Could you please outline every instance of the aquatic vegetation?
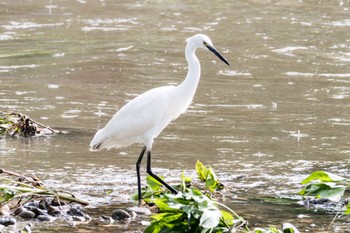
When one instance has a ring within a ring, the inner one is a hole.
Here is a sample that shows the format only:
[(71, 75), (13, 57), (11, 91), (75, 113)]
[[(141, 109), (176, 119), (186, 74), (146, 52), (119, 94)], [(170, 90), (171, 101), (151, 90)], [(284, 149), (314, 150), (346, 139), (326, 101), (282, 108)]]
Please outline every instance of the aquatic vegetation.
[(49, 196), (54, 197), (59, 201), (62, 200), (78, 203), (84, 205), (88, 205), (88, 202), (77, 198), (74, 195), (67, 192), (54, 190), (50, 188), (45, 186), (43, 182), (37, 177), (34, 174), (29, 177), (15, 173), (15, 172), (0, 169), (0, 208), (11, 203), (11, 207), (18, 207), (36, 198), (45, 197)]
[(29, 137), (36, 136), (51, 135), (60, 132), (47, 126), (33, 120), (27, 116), (23, 114), (17, 113), (0, 113), (0, 136), (10, 136)]
[(273, 227), (267, 228), (256, 228), (252, 231), (249, 230), (248, 223), (244, 218), (240, 216), (234, 211), (225, 205), (219, 202), (215, 197), (218, 191), (223, 189), (223, 185), (217, 178), (212, 168), (207, 168), (198, 160), (196, 166), (197, 175), (201, 181), (205, 183), (204, 188), (197, 188), (191, 187), (192, 178), (186, 177), (182, 172), (181, 177), (182, 182), (179, 186), (180, 191), (177, 195), (164, 192), (160, 183), (151, 177), (147, 177), (147, 187), (143, 193), (143, 199), (149, 204), (155, 204), (160, 212), (151, 217), (151, 224), (145, 229), (144, 233), (173, 232), (198, 232), (202, 233), (211, 232), (221, 233), (228, 232), (240, 232), (269, 233), (278, 233), (291, 232), (298, 233), (299, 231), (292, 224), (283, 224), (283, 231)]
[(301, 182), (304, 186), (298, 193), (304, 197), (313, 197), (317, 199), (326, 199), (344, 206), (340, 206), (345, 209), (343, 214), (347, 215), (350, 214), (350, 202), (347, 200), (342, 201), (344, 198), (345, 191), (350, 189), (350, 179), (339, 176), (328, 172), (322, 171), (315, 171), (307, 177)]

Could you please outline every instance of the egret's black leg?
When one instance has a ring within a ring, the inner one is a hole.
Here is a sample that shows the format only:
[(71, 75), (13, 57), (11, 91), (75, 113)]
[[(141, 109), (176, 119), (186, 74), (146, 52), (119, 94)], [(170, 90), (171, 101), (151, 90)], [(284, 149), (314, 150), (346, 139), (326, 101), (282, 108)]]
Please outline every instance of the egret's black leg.
[(141, 186), (140, 169), (140, 164), (143, 158), (144, 154), (146, 150), (146, 146), (144, 146), (142, 150), (136, 163), (137, 176), (138, 190), (138, 200), (140, 205), (141, 203), (141, 199), (142, 195), (141, 190)]
[(149, 150), (147, 153), (147, 172), (150, 176), (154, 178), (158, 181), (168, 189), (174, 194), (177, 194), (178, 192), (164, 181), (156, 175), (151, 171), (151, 153)]

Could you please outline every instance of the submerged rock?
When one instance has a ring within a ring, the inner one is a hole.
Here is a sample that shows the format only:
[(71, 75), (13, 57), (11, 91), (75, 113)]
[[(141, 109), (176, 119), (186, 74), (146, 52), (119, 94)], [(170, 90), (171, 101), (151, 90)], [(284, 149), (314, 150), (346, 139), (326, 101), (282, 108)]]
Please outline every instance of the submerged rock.
[(79, 209), (77, 208), (72, 207), (71, 209), (67, 211), (67, 214), (71, 216), (75, 216), (84, 217), (87, 215)]
[(120, 209), (116, 209), (112, 214), (112, 216), (111, 216), (113, 220), (118, 220), (123, 221), (131, 218), (131, 216), (127, 211)]

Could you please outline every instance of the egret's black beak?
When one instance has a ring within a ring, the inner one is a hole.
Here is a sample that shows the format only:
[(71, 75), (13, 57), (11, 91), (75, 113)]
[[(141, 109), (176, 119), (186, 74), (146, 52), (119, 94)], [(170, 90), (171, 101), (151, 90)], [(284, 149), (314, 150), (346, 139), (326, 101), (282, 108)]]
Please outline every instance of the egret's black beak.
[(229, 66), (230, 66), (229, 62), (213, 47), (207, 44), (208, 45), (204, 45), (212, 52), (221, 60), (226, 64)]

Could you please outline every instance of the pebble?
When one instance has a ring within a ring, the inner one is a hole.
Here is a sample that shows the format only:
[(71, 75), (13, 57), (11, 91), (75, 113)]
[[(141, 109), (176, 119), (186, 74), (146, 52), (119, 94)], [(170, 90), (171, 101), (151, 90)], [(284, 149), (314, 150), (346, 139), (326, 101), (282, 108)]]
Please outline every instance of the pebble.
[(85, 217), (79, 216), (72, 216), (72, 219), (73, 221), (84, 222), (87, 220)]
[(99, 221), (103, 222), (107, 224), (111, 224), (115, 221), (112, 219), (112, 217), (104, 215), (103, 215), (99, 217)]
[(73, 206), (71, 209), (67, 211), (67, 214), (71, 216), (74, 216), (85, 217), (86, 214), (77, 208), (73, 208)]
[(129, 207), (125, 209), (130, 212), (135, 212), (136, 214), (145, 215), (151, 215), (151, 211), (147, 208), (145, 207), (141, 207), (136, 206), (132, 207)]
[(58, 199), (53, 199), (51, 203), (51, 206), (62, 206), (66, 205), (66, 203), (61, 201), (56, 200)]
[(9, 217), (1, 217), (0, 220), (0, 225), (7, 226), (11, 225), (15, 225), (16, 223), (16, 219)]
[(29, 206), (28, 205), (27, 210), (34, 212), (36, 216), (43, 215), (45, 215), (45, 212), (37, 207), (33, 206)]
[(18, 215), (21, 217), (27, 219), (35, 218), (36, 214), (34, 212), (27, 210), (25, 210)]
[(49, 204), (47, 200), (45, 199), (44, 199), (40, 201), (39, 204), (39, 208), (42, 210), (48, 210)]
[(37, 220), (42, 222), (47, 221), (51, 221), (51, 218), (47, 215), (38, 215), (37, 218)]
[(126, 211), (121, 209), (117, 209), (113, 212), (111, 217), (115, 220), (121, 220), (130, 219), (131, 217), (131, 215)]
[(22, 213), (25, 209), (25, 208), (21, 206), (21, 207), (16, 208), (13, 213), (15, 214), (13, 215), (18, 215)]

